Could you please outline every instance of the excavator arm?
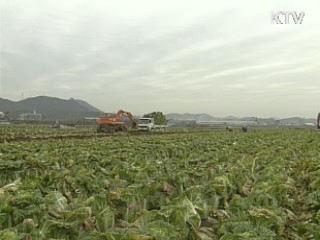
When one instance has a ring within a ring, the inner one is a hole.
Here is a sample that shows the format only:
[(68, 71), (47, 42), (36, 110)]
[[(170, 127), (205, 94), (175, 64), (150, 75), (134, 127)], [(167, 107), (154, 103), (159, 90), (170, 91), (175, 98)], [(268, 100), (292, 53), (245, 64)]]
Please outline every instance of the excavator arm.
[(123, 110), (119, 110), (116, 115), (116, 119), (119, 119), (120, 120), (122, 115), (123, 116), (124, 116), (129, 118), (132, 122), (132, 127), (136, 128), (138, 125), (132, 114), (129, 112), (127, 112)]
[(121, 118), (123, 116), (128, 117), (132, 122), (132, 128), (136, 128), (139, 126), (130, 112), (122, 111), (124, 110), (119, 110), (116, 114), (115, 116), (109, 115), (107, 117), (107, 115), (100, 117), (99, 117), (97, 121), (99, 125), (97, 129), (98, 132), (107, 132), (112, 133), (118, 131), (126, 131), (126, 127), (124, 123)]

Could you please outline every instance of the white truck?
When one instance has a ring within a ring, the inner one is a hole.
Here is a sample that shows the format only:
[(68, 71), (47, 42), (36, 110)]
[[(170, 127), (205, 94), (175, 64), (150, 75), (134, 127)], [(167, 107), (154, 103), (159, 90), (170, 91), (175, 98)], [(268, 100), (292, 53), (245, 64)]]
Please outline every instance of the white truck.
[(167, 125), (159, 125), (155, 124), (155, 122), (153, 118), (140, 118), (138, 121), (138, 129), (142, 131), (146, 131), (159, 130), (165, 130), (167, 129)]

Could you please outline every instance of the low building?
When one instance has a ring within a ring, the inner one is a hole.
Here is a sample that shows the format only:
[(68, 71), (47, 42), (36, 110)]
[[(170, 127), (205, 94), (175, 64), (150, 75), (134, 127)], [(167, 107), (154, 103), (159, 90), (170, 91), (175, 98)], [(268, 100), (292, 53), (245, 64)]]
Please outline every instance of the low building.
[(31, 112), (33, 113), (26, 113), (20, 114), (19, 119), (20, 120), (35, 121), (41, 121), (42, 119), (42, 114), (38, 113), (36, 113), (36, 111)]

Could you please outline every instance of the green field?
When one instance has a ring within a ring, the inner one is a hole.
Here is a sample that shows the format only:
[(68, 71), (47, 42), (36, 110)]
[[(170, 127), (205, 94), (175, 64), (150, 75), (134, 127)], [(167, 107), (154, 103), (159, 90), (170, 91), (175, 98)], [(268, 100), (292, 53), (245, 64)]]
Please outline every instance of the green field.
[(2, 142), (9, 141), (17, 139), (35, 138), (46, 137), (56, 137), (60, 136), (79, 135), (77, 136), (86, 135), (96, 135), (96, 125), (88, 126), (78, 126), (74, 128), (66, 129), (59, 129), (51, 128), (47, 125), (17, 124), (13, 124), (5, 126), (7, 125), (0, 126), (0, 143)]
[(113, 137), (70, 140), (24, 141), (0, 144), (0, 239), (12, 240), (49, 239), (130, 239), (134, 240), (141, 239), (224, 239), (320, 239), (320, 134), (310, 130), (253, 130), (243, 134), (239, 131), (228, 132), (217, 131), (153, 135), (132, 136), (128, 135)]

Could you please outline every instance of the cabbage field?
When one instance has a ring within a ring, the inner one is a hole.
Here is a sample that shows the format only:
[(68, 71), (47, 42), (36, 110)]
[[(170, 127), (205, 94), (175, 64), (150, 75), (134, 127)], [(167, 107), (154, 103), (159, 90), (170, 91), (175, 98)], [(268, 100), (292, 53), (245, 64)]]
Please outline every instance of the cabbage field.
[(15, 125), (6, 125), (0, 126), (0, 143), (13, 141), (20, 140), (27, 140), (40, 139), (55, 138), (59, 139), (64, 138), (70, 138), (71, 136), (77, 138), (82, 137), (80, 136), (96, 135), (96, 125), (90, 126), (79, 126), (75, 128), (63, 129), (50, 128), (48, 125), (41, 125), (37, 124), (33, 125), (29, 124), (17, 124)]
[(282, 130), (251, 130), (247, 133), (218, 131), (133, 136), (129, 135), (100, 138), (51, 140), (41, 141), (19, 141), (0, 144), (0, 239), (5, 240), (63, 239), (74, 240), (114, 240), (123, 239), (140, 240), (199, 239), (266, 239), (320, 239), (320, 134), (310, 130)]

